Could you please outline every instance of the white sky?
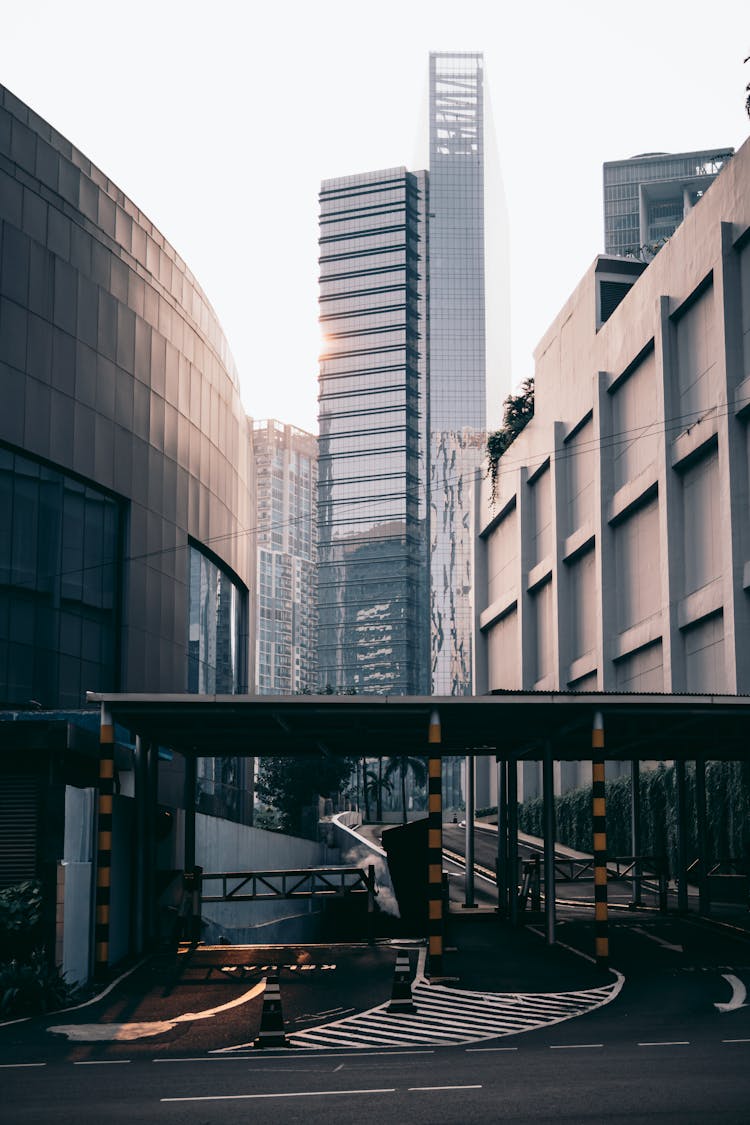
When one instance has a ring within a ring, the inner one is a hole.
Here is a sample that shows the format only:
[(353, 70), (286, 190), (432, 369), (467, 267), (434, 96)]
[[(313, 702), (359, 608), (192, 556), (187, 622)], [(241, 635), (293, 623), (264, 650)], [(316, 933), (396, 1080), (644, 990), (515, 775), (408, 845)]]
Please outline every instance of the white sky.
[(256, 418), (272, 417), (317, 432), (317, 195), (321, 179), (421, 161), (417, 140), (426, 115), (427, 58), (429, 50), (484, 50), (510, 222), (513, 384), (533, 371), (532, 350), (602, 245), (601, 163), (653, 150), (682, 151), (743, 143), (750, 125), (744, 111), (745, 85), (750, 79), (750, 21), (747, 0), (629, 0), (618, 4), (597, 0), (452, 0), (289, 0), (241, 2), (237, 0), (27, 0), (24, 4), (3, 0), (0, 4), (0, 80), (82, 150), (149, 216), (190, 266), (222, 322), (240, 372), (245, 409)]

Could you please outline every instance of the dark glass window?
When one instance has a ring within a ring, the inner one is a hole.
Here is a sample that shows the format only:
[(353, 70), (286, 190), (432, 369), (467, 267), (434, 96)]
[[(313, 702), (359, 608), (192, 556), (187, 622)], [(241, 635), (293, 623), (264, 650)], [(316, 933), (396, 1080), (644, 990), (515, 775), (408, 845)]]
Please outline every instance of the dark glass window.
[(201, 694), (236, 694), (245, 690), (245, 632), (244, 628), (245, 592), (242, 586), (196, 545), (190, 544), (189, 550), (188, 677), (188, 691)]
[(0, 700), (21, 705), (33, 700), (47, 707), (81, 707), (86, 691), (118, 690), (117, 617), (119, 601), (120, 509), (118, 501), (95, 488), (6, 449), (0, 448)]

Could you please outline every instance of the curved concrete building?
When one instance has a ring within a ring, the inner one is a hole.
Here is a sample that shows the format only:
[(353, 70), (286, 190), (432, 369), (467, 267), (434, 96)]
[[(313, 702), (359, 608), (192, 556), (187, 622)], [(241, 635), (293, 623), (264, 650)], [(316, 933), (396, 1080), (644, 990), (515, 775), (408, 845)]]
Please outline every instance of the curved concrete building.
[(7, 706), (80, 707), (87, 690), (235, 692), (253, 681), (248, 662), (248, 607), (252, 605), (252, 473), (247, 423), (228, 346), (212, 308), (184, 262), (137, 206), (78, 150), (4, 88), (0, 87), (0, 656), (0, 701)]

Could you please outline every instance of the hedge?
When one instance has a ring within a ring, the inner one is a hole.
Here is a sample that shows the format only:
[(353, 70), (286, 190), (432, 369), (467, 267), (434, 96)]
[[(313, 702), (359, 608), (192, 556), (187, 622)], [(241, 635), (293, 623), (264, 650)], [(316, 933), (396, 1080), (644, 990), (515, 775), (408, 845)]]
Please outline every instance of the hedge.
[[(707, 844), (709, 863), (731, 858), (747, 861), (750, 856), (750, 763), (710, 761), (706, 766)], [(673, 765), (660, 764), (657, 768), (640, 772), (641, 838), (638, 853), (642, 855), (667, 855), (671, 874), (677, 870), (677, 819), (676, 772)], [(574, 849), (589, 853), (592, 846), (592, 799), (591, 786), (573, 790), (555, 798), (557, 840)], [(631, 781), (628, 775), (606, 782), (606, 812), (608, 853), (612, 856), (633, 855), (631, 839)], [(689, 762), (686, 771), (686, 784), (689, 864), (697, 855), (697, 843), (694, 766)], [(519, 828), (530, 835), (543, 836), (543, 799), (537, 798), (519, 806)]]

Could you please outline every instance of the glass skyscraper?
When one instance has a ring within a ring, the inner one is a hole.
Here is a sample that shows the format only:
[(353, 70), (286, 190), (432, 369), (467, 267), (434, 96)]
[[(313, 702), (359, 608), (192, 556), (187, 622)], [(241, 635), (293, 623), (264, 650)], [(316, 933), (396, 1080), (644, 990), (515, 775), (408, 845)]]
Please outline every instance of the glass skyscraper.
[(429, 233), (430, 384), (429, 397), (430, 432), (431, 576), (431, 682), (434, 695), (470, 694), (472, 687), (472, 527), (471, 508), (474, 474), (483, 457), (486, 438), (484, 78), (482, 54), (431, 53), (430, 58), (430, 210)]
[[(474, 483), (486, 446), (488, 365), (497, 384), (506, 384), (508, 345), (504, 199), (499, 178), (486, 160), (487, 111), (482, 54), (432, 53), (429, 62), (429, 172), (410, 173), (401, 168), (324, 182), (320, 198), (320, 320), (325, 335), (320, 368), (319, 557), (320, 663), (322, 682), (369, 692), (467, 694), (473, 689), (472, 516)], [(484, 314), (489, 290), (493, 290), (491, 325)], [(493, 206), (484, 207), (491, 182)]]
[(255, 471), (257, 511), (257, 626), (255, 672), (257, 694), (290, 694), (307, 690), (315, 691), (318, 686), (316, 651), (317, 618), (315, 601), (316, 569), (315, 517), (317, 470), (317, 444), (314, 436), (298, 428), (272, 420), (254, 422), (252, 448)]
[(319, 664), (321, 684), (366, 693), (419, 694), (429, 692), (429, 602), (426, 485), (427, 445), (427, 175), (396, 168), (323, 182), (320, 198), (320, 317), (324, 338), (320, 363), (318, 531)]

